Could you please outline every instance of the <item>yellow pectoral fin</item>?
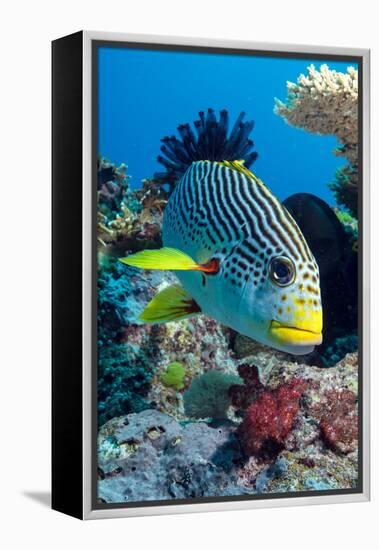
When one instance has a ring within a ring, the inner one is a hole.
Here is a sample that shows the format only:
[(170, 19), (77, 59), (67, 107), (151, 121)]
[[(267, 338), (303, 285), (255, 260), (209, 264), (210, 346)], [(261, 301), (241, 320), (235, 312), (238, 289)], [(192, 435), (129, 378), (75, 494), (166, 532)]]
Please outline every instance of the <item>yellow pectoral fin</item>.
[(119, 260), (123, 263), (127, 265), (144, 269), (173, 270), (189, 270), (200, 271), (211, 274), (216, 274), (219, 270), (219, 259), (211, 259), (207, 262), (203, 264), (197, 264), (191, 257), (177, 249), (166, 247), (164, 247), (158, 250), (145, 250), (121, 259)]
[(198, 305), (188, 293), (184, 289), (181, 285), (172, 285), (157, 294), (149, 303), (139, 317), (139, 320), (148, 323), (160, 323), (178, 320), (200, 313), (200, 309)]
[(121, 262), (127, 265), (145, 269), (172, 270), (194, 270), (198, 269), (198, 265), (196, 263), (191, 257), (177, 249), (166, 247), (156, 250), (145, 250), (120, 259)]

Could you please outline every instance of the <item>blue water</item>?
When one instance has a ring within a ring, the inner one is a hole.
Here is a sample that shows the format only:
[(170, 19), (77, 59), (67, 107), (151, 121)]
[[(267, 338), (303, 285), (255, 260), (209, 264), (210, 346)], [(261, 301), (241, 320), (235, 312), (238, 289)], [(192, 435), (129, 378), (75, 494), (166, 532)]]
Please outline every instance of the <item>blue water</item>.
[[(246, 119), (256, 120), (252, 136), (259, 156), (252, 169), (264, 181), (281, 200), (296, 192), (312, 192), (334, 205), (334, 198), (326, 184), (333, 180), (336, 169), (347, 161), (333, 156), (332, 151), (337, 145), (334, 136), (316, 136), (287, 125), (282, 118), (274, 114), (274, 98), (286, 99), (286, 81), (295, 81), (300, 73), (305, 73), (307, 67), (313, 62), (318, 68), (324, 61), (304, 60), (182, 52), (134, 50), (102, 47), (99, 52), (99, 153), (118, 165), (124, 161), (128, 166), (132, 187), (139, 187), (142, 180), (163, 169), (156, 161), (161, 137), (175, 134), (178, 124), (195, 120), (199, 111), (211, 107), (217, 110), (225, 108), (229, 111), (231, 122), (241, 110), (246, 111)], [(349, 64), (328, 60), (329, 67), (344, 72)]]

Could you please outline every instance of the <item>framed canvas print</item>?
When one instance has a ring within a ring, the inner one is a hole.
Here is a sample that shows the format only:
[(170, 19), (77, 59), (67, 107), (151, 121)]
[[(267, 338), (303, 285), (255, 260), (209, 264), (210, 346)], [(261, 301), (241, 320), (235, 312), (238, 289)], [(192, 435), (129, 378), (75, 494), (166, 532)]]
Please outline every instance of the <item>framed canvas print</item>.
[(237, 42), (86, 32), (81, 32), (53, 41), (53, 508), (80, 518), (95, 518), (367, 500), (369, 496), (369, 277), (368, 257), (369, 169), (369, 50)]

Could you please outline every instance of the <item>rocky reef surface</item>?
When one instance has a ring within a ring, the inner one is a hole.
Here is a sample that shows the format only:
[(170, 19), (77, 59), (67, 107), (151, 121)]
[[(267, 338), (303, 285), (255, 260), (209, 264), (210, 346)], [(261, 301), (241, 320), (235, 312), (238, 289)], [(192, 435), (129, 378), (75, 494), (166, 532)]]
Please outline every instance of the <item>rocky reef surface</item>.
[[(332, 369), (321, 369), (307, 365), (281, 361), (272, 372), (268, 383), (264, 386), (254, 374), (254, 367), (244, 365), (246, 387), (249, 369), (255, 382), (250, 385), (249, 392), (255, 412), (248, 430), (239, 413), (237, 400), (232, 398), (228, 418), (221, 420), (178, 420), (169, 414), (153, 409), (121, 416), (106, 422), (99, 430), (98, 493), (102, 502), (132, 502), (140, 500), (157, 500), (252, 494), (271, 492), (316, 491), (355, 488), (358, 476), (357, 354), (350, 354)], [(252, 444), (246, 446), (246, 440)]]
[[(286, 426), (288, 409), (274, 409), (278, 417), (271, 419), (273, 403), (255, 402), (260, 424), (259, 437), (251, 440), (255, 442), (248, 455), (241, 440), (242, 423), (226, 419), (215, 422), (207, 421), (179, 421), (168, 414), (152, 409), (117, 417), (107, 422), (100, 428), (98, 442), (99, 455), (98, 468), (99, 499), (103, 502), (133, 502), (141, 500), (157, 500), (252, 494), (269, 492), (314, 491), (354, 488), (357, 482), (358, 441), (357, 394), (357, 354), (351, 354), (332, 369), (319, 369), (306, 365), (283, 362), (273, 371), (270, 381), (264, 388), (265, 393), (289, 386), (294, 380), (301, 381), (301, 396), (296, 407), (292, 402), (290, 423)], [(281, 439), (278, 445), (273, 423), (281, 426)]]

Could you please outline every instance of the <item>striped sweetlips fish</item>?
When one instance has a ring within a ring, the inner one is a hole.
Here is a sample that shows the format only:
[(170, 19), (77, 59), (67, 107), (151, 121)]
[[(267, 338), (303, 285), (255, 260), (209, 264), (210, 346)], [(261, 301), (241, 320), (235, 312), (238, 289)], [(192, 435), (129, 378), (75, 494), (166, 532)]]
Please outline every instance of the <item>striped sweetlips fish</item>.
[(201, 111), (199, 121), (195, 121), (196, 135), (188, 124), (178, 127), (182, 140), (175, 137), (164, 138), (163, 153), (158, 159), (166, 168), (166, 173), (155, 175), (173, 189), (164, 212), (163, 225), (163, 248), (156, 250), (146, 250), (121, 259), (126, 265), (149, 269), (174, 270), (181, 283), (166, 288), (155, 296), (140, 316), (141, 321), (154, 323), (172, 321), (202, 313), (259, 342), (289, 353), (299, 355), (309, 353), (322, 342), (322, 313), (318, 266), (297, 224), (286, 209), (271, 192), (248, 168), (258, 155), (251, 151), (253, 144), (249, 137), (254, 121), (243, 122), (244, 112), (239, 116), (229, 136), (227, 131), (228, 113), (221, 110), (219, 121), (210, 109), (206, 117)]

